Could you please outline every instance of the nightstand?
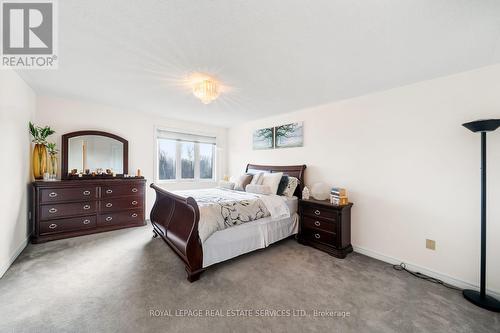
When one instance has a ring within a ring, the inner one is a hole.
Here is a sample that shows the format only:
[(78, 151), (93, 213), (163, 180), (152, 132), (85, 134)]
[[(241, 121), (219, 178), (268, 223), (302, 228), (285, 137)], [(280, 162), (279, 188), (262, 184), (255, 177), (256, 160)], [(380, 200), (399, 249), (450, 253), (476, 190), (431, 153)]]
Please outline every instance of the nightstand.
[(311, 199), (303, 199), (299, 200), (300, 224), (298, 239), (299, 242), (305, 245), (309, 245), (328, 253), (333, 256), (343, 259), (349, 253), (353, 251), (351, 243), (351, 211), (352, 203), (341, 206), (334, 206), (327, 200), (323, 201)]

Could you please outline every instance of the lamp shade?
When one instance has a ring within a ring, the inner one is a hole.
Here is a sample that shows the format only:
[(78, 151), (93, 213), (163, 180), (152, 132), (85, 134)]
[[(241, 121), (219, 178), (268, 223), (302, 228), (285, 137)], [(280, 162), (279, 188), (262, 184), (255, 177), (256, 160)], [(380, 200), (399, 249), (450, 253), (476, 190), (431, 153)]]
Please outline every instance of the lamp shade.
[(500, 125), (500, 119), (489, 119), (487, 120), (479, 120), (463, 124), (463, 126), (473, 132), (488, 132), (496, 130)]

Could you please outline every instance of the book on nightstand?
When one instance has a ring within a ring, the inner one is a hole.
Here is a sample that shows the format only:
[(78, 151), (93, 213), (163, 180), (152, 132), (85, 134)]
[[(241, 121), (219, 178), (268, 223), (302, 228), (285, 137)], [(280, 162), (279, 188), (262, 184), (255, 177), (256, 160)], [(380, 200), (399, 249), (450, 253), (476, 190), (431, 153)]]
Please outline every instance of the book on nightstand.
[(330, 198), (330, 203), (337, 206), (346, 205), (348, 204), (348, 200), (347, 193), (346, 189), (342, 188), (335, 187), (331, 189)]

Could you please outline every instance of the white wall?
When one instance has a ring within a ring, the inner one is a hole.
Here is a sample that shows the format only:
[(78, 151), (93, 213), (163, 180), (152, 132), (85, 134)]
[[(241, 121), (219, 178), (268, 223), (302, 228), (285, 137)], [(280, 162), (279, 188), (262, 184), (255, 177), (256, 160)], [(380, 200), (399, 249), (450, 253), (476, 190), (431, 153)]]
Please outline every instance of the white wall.
[[(479, 134), (473, 134), (460, 125), (465, 122), (483, 118), (500, 118), (500, 64), (439, 79), (427, 81), (382, 92), (247, 123), (231, 128), (228, 133), (228, 161), (231, 175), (242, 173), (247, 162), (273, 165), (307, 164), (306, 183), (322, 182), (348, 188), (350, 200), (354, 202), (352, 221), (352, 244), (359, 251), (386, 259), (401, 260), (466, 283), (477, 285), (479, 280), (480, 208), (479, 201), (480, 171), (479, 167), (480, 147)], [(488, 289), (500, 292), (500, 265), (496, 264), (500, 255), (500, 141), (500, 131), (489, 135), (489, 170)], [(252, 151), (252, 130), (286, 123), (304, 120), (304, 147), (276, 150)], [(437, 251), (432, 251), (425, 248), (425, 238), (437, 240)]]
[[(61, 135), (70, 132), (81, 130), (101, 130), (118, 135), (128, 140), (129, 144), (129, 173), (134, 174), (139, 167), (143, 176), (147, 179), (148, 185), (154, 181), (155, 131), (155, 127), (177, 129), (217, 136), (217, 146), (218, 162), (216, 166), (217, 180), (226, 172), (226, 140), (227, 130), (224, 128), (204, 125), (159, 117), (111, 107), (84, 101), (61, 98), (50, 96), (38, 96), (37, 101), (37, 108), (36, 119), (37, 123), (51, 126), (57, 133), (51, 137), (61, 148)], [(172, 190), (206, 187), (213, 187), (215, 182), (196, 183), (192, 182), (182, 182), (184, 183), (162, 184), (166, 188)], [(154, 202), (155, 195), (153, 190), (147, 187), (147, 218)]]
[(36, 97), (34, 91), (12, 70), (0, 70), (0, 132), (3, 138), (0, 150), (1, 159), (0, 168), (0, 175), (2, 175), (2, 186), (0, 186), (0, 212), (2, 212), (2, 220), (0, 224), (0, 278), (27, 244), (29, 235), (28, 211), (29, 191), (29, 184), (31, 180), (31, 160), (30, 137), (28, 129), (28, 122), (34, 120)]

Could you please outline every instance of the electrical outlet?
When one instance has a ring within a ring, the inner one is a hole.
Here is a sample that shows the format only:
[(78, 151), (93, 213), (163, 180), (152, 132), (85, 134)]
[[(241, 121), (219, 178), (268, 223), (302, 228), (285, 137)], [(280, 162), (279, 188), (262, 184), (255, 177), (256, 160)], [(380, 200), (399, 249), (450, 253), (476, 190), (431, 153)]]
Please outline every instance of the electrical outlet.
[(431, 250), (435, 250), (436, 248), (436, 241), (434, 240), (426, 239), (426, 248)]

